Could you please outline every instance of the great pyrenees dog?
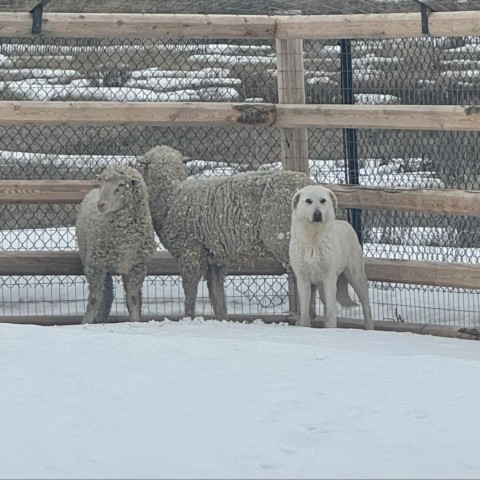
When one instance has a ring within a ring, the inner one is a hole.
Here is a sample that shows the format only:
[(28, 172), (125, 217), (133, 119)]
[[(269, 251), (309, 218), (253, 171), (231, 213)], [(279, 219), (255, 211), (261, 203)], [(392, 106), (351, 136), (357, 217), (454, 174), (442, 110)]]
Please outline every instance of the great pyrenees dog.
[[(296, 277), (299, 301), (300, 313), (297, 325), (304, 326), (311, 326), (314, 297), (317, 288), (325, 308), (325, 327), (337, 327), (337, 300), (344, 305), (350, 306), (356, 302), (348, 302), (348, 283), (351, 284), (360, 301), (364, 315), (365, 329), (369, 330), (373, 329), (373, 325), (363, 253), (355, 231), (348, 222), (336, 219), (335, 214), (337, 199), (332, 191), (319, 185), (309, 185), (299, 190), (292, 199), (292, 214), (289, 251), (291, 266)], [(339, 297), (340, 289), (343, 293)]]

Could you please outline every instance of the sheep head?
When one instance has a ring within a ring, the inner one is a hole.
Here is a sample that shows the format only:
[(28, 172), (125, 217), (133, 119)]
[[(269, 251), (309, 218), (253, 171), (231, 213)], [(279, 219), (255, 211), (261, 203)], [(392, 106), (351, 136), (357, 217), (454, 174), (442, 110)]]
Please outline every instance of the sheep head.
[(125, 208), (125, 198), (132, 196), (127, 194), (128, 192), (146, 188), (142, 177), (138, 171), (131, 167), (123, 166), (107, 167), (97, 179), (100, 183), (100, 191), (98, 205), (99, 211), (103, 213), (114, 212)]
[(163, 182), (171, 184), (184, 181), (187, 177), (187, 173), (184, 164), (191, 159), (183, 156), (180, 151), (166, 145), (162, 145), (153, 148), (146, 152), (138, 161), (143, 167), (143, 175), (147, 184), (155, 184), (160, 186)]

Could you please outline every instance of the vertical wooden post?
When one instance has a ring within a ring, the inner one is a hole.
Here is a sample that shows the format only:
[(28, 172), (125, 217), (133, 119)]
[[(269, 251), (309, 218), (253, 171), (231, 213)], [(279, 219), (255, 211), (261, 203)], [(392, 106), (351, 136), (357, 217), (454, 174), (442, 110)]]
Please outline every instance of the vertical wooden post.
[[(304, 104), (306, 100), (305, 89), (303, 50), (303, 39), (276, 39), (277, 66), (278, 96), (278, 104)], [(287, 170), (303, 172), (309, 175), (308, 148), (307, 128), (281, 128), (281, 157), (283, 169)], [(298, 307), (296, 283), (294, 275), (289, 273), (288, 282), (289, 312), (298, 313)], [(276, 12), (283, 15), (301, 15), (301, 10), (288, 10)]]
[[(303, 39), (278, 39), (276, 42), (277, 64), (278, 96), (278, 102), (281, 104), (304, 104), (306, 99), (305, 88), (303, 50)], [(281, 131), (281, 155), (283, 168), (287, 170), (300, 171), (309, 174), (308, 153), (308, 141), (306, 128), (283, 128)], [(299, 10), (289, 10), (277, 13), (287, 15), (297, 15), (302, 12)]]

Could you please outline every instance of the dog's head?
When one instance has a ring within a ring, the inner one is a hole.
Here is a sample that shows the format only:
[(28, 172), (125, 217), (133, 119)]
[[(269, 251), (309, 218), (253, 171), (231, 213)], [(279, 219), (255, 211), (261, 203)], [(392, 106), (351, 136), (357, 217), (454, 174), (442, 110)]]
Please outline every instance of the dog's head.
[(324, 223), (335, 219), (335, 210), (337, 207), (337, 201), (336, 197), (332, 191), (319, 185), (309, 185), (299, 190), (294, 196), (292, 200), (292, 208), (293, 214), (296, 218), (300, 218), (311, 223)]

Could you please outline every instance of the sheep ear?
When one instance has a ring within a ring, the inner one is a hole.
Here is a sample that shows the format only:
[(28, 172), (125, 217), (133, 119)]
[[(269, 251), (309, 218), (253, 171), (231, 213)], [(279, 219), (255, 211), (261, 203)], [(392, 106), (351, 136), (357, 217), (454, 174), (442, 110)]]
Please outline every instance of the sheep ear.
[(292, 209), (295, 210), (298, 204), (300, 197), (300, 192), (297, 192), (294, 196), (292, 200)]
[(97, 174), (96, 176), (96, 180), (97, 182), (101, 182), (101, 174)]
[(188, 163), (191, 159), (191, 157), (182, 157), (182, 160), (184, 164)]
[(130, 182), (133, 187), (135, 187), (139, 185), (140, 184), (140, 180), (135, 178), (131, 178), (133, 179), (130, 179)]
[(330, 196), (335, 210), (338, 206), (338, 203), (336, 195), (331, 191), (329, 191)]

